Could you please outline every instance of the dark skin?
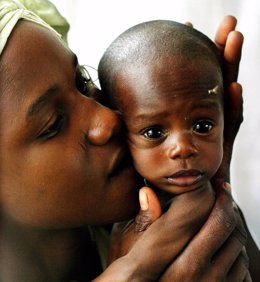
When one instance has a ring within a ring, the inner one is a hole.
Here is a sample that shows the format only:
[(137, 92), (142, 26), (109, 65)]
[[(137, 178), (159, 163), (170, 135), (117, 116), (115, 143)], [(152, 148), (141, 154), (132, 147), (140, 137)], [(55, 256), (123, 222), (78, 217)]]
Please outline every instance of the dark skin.
[[(163, 207), (169, 199), (174, 203), (173, 195), (177, 195), (199, 189), (195, 194), (198, 200), (197, 205), (186, 218), (184, 213), (181, 221), (179, 220), (181, 213), (176, 217), (174, 223), (179, 224), (177, 230), (182, 230), (174, 241), (175, 248), (180, 252), (201, 227), (209, 215), (215, 201), (214, 193), (211, 186), (210, 181), (218, 169), (222, 159), (223, 147), (224, 114), (223, 103), (223, 89), (221, 69), (215, 58), (209, 55), (208, 50), (203, 49), (204, 58), (200, 50), (198, 59), (192, 65), (186, 57), (176, 59), (175, 57), (164, 56), (162, 51), (157, 50), (160, 55), (156, 61), (151, 59), (152, 64), (131, 63), (131, 65), (125, 64), (122, 72), (113, 75), (114, 87), (113, 93), (115, 101), (113, 104), (121, 114), (125, 124), (126, 132), (130, 149), (136, 169), (149, 183), (156, 187)], [(216, 94), (208, 94), (208, 90), (213, 88), (217, 85), (218, 87)]]
[[(159, 141), (148, 144), (143, 136), (138, 137), (140, 133), (143, 135), (149, 130), (142, 130), (145, 125), (145, 121), (150, 118), (149, 125), (156, 124), (157, 131), (149, 131), (150, 135), (158, 137), (158, 124), (164, 123), (164, 116), (167, 116), (167, 110), (161, 116), (160, 121), (156, 121), (156, 117), (162, 108), (167, 109), (167, 105), (174, 105), (171, 101), (165, 102), (163, 97), (158, 98), (154, 95), (165, 93), (159, 91), (164, 88), (172, 94), (174, 91), (167, 86), (168, 73), (175, 67), (170, 66), (168, 72), (167, 68), (170, 64), (167, 56), (167, 63), (162, 63), (161, 72), (156, 72), (157, 63), (153, 62), (156, 66), (154, 71), (146, 65), (143, 68), (134, 64), (135, 59), (131, 65), (125, 65), (122, 72), (119, 74), (115, 73), (113, 87), (115, 97), (116, 96), (118, 109), (123, 115), (127, 128), (130, 141), (130, 145), (136, 165), (142, 175), (151, 182), (161, 188), (176, 193), (180, 193), (179, 189), (172, 187), (167, 188), (164, 184), (160, 182), (156, 173), (148, 174), (153, 171), (152, 166), (159, 166), (162, 171), (164, 164), (164, 160), (160, 165), (160, 161), (163, 157), (162, 151), (163, 149), (161, 143), (166, 141), (161, 141), (158, 150), (162, 152), (156, 155), (156, 148), (153, 149)], [(225, 50), (226, 54), (225, 71), (229, 71), (232, 69), (230, 76), (226, 78), (225, 85), (228, 85), (227, 93), (229, 93), (227, 101), (229, 108), (226, 117), (228, 124), (225, 128), (225, 139), (224, 148), (225, 154), (222, 165), (213, 179), (216, 188), (218, 189), (223, 180), (229, 180), (229, 167), (232, 150), (233, 138), (237, 131), (242, 120), (241, 107), (242, 109), (241, 89), (240, 85), (235, 82), (229, 85), (229, 82), (236, 79), (238, 69), (236, 63), (240, 56), (239, 50), (235, 50), (234, 46), (241, 44), (243, 39), (240, 33), (232, 32), (228, 40), (232, 41), (232, 46), (234, 49), (229, 49), (230, 54)], [(138, 216), (132, 226), (128, 224), (118, 224), (114, 229), (115, 243), (118, 238), (122, 238), (128, 243), (123, 243), (120, 249), (116, 243), (112, 249), (111, 260), (127, 252), (131, 247), (131, 235), (127, 234), (133, 232), (134, 241), (141, 235), (137, 231), (143, 232), (161, 213), (159, 203), (154, 201), (154, 195), (150, 189), (146, 188), (140, 194), (140, 201), (144, 208), (143, 219)], [(249, 243), (247, 248), (251, 261), (251, 270), (254, 281), (259, 277), (259, 272), (256, 266), (259, 259), (259, 252), (249, 232)], [(241, 254), (232, 268), (228, 277), (228, 281), (235, 281), (233, 276), (234, 270), (240, 268), (243, 254)], [(236, 22), (233, 17), (227, 17), (220, 27), (228, 30), (228, 26), (231, 22), (234, 26)], [(193, 209), (191, 213), (187, 215), (191, 221), (187, 220), (187, 224), (191, 229), (196, 227), (196, 216), (191, 220)], [(180, 250), (187, 242), (183, 232), (181, 239), (176, 236), (175, 247), (180, 242)], [(226, 38), (218, 32), (216, 38), (218, 42), (218, 46), (222, 49), (221, 45)], [(169, 281), (178, 281), (176, 276), (166, 276)], [(178, 119), (180, 115), (176, 109), (171, 111), (177, 115), (174, 120)], [(154, 109), (151, 113), (156, 113), (156, 116), (148, 114), (150, 108)], [(249, 273), (245, 273), (246, 281), (250, 281)], [(160, 107), (160, 98), (166, 103)], [(180, 276), (178, 279), (182, 280), (187, 277), (184, 272), (184, 277)], [(176, 82), (171, 81), (170, 85), (176, 85)], [(176, 89), (183, 89), (177, 84)], [(187, 140), (185, 148), (189, 148)], [(142, 219), (146, 223), (140, 225)], [(185, 113), (185, 103), (182, 108)], [(156, 161), (153, 165), (153, 156)], [(143, 117), (139, 120), (140, 113)], [(187, 86), (187, 80), (183, 85)], [(182, 224), (185, 225), (185, 218)], [(179, 70), (183, 67), (175, 68)], [(153, 108), (153, 98), (155, 107)], [(164, 130), (160, 129), (160, 134)], [(205, 200), (201, 205), (205, 205)], [(192, 221), (195, 226), (191, 226)], [(189, 230), (186, 230), (186, 236)], [(190, 230), (191, 234), (194, 230)]]
[[(222, 205), (225, 206), (230, 199), (227, 192), (219, 189), (217, 196), (217, 201), (213, 210), (219, 209), (223, 211), (222, 215), (212, 212), (202, 229), (198, 232), (184, 249), (180, 250), (176, 244), (169, 242), (168, 248), (172, 249), (175, 256), (166, 258), (167, 254), (163, 254), (160, 258), (169, 260), (170, 265), (157, 281), (251, 281), (250, 275), (248, 271), (247, 257), (240, 247), (241, 240), (245, 235), (241, 223), (236, 222), (235, 215), (234, 210), (226, 209), (222, 210)], [(157, 198), (152, 195), (152, 192), (145, 188), (145, 192), (148, 196), (149, 208), (145, 210), (139, 216), (139, 220), (142, 216), (144, 218), (136, 222), (132, 225), (128, 225), (126, 229), (124, 224), (118, 225), (114, 234), (115, 244), (112, 250), (112, 260), (117, 257), (122, 255), (122, 251), (126, 251), (130, 253), (135, 253), (136, 249), (127, 250), (129, 244), (124, 244), (135, 237), (135, 243), (137, 246), (139, 241), (145, 244), (147, 239), (146, 232), (152, 230), (157, 221), (156, 214), (159, 204)], [(203, 214), (203, 209), (197, 205), (199, 196), (203, 196), (203, 192), (196, 189), (196, 195), (195, 191), (179, 195), (171, 207), (176, 208), (177, 213), (171, 217), (172, 223), (167, 232), (162, 234), (163, 238), (168, 238), (169, 234), (174, 230), (179, 230), (180, 233), (175, 233), (176, 242), (181, 243), (179, 236), (186, 236), (187, 230), (183, 225), (201, 220), (201, 211)], [(148, 259), (152, 254), (162, 248), (161, 239), (155, 241), (149, 252), (145, 254), (138, 252), (138, 259), (145, 257)], [(158, 275), (158, 268), (149, 269), (146, 265), (149, 274), (148, 281), (154, 281), (152, 277)], [(227, 228), (232, 230), (227, 241), (223, 240), (218, 246), (219, 236), (223, 238), (227, 236)], [(146, 231), (135, 228), (141, 221), (146, 223), (146, 228), (149, 227)], [(181, 201), (190, 199), (189, 219), (186, 213), (187, 206)], [(230, 212), (234, 215), (232, 223), (225, 221), (230, 219)], [(200, 260), (200, 253), (205, 253), (204, 261)], [(168, 218), (167, 213), (163, 213), (160, 218)], [(209, 240), (205, 240), (206, 237), (212, 239), (215, 243), (212, 245)], [(122, 261), (127, 260), (128, 253), (121, 258)], [(189, 265), (183, 266), (183, 259), (189, 263)], [(113, 270), (114, 263), (107, 270)], [(210, 233), (205, 232), (207, 228), (211, 229)], [(151, 226), (149, 220), (155, 220)], [(122, 244), (119, 246), (120, 238), (122, 239)], [(182, 243), (188, 238), (184, 237)], [(121, 261), (117, 259), (117, 264)], [(204, 238), (204, 242), (200, 239)], [(185, 206), (185, 211), (182, 210)]]
[[(125, 147), (120, 138), (120, 120), (116, 114), (85, 96), (84, 89), (80, 88), (77, 80), (82, 80), (81, 75), (77, 73), (77, 67), (73, 62), (73, 54), (54, 34), (42, 27), (29, 22), (21, 22), (14, 30), (4, 52), (1, 56), (1, 128), (5, 133), (1, 138), (1, 255), (1, 281), (60, 281), (69, 280), (88, 281), (97, 276), (98, 269), (84, 262), (93, 263), (94, 252), (84, 227), (91, 223), (98, 224), (105, 224), (129, 218), (136, 213), (138, 196), (136, 175), (131, 165), (117, 168), (117, 161)], [(140, 239), (130, 253), (122, 259), (117, 260), (99, 277), (99, 281), (114, 281), (117, 276), (119, 281), (156, 281), (169, 263), (174, 267), (175, 252), (168, 244), (170, 223), (175, 212), (175, 206), (147, 230), (145, 238)], [(204, 234), (191, 245), (190, 253), (184, 255), (182, 263), (178, 262), (179, 270), (186, 269), (190, 277), (197, 277), (198, 271), (187, 270), (193, 249), (200, 246), (205, 235), (210, 235), (213, 229), (217, 235), (198, 257), (198, 262), (204, 263), (206, 258), (210, 258), (227, 237), (231, 243), (235, 224), (224, 227), (215, 224), (217, 219), (223, 216), (223, 221), (236, 223), (236, 216), (233, 211), (232, 200), (228, 193), (221, 190), (217, 203), (217, 208), (205, 225)], [(227, 260), (233, 260), (243, 247), (246, 238), (243, 235), (236, 245), (228, 242), (229, 250), (224, 256)], [(43, 106), (42, 111), (34, 111), (29, 105), (44, 94), (44, 98), (39, 105)], [(24, 115), (30, 109), (29, 113), (37, 113), (30, 125), (26, 126)], [(226, 274), (226, 264), (221, 261), (214, 268), (215, 272)], [(199, 270), (199, 274), (210, 275), (213, 267), (207, 264)], [(149, 251), (159, 240), (160, 248), (153, 254)], [(143, 276), (149, 274), (150, 269), (156, 269), (153, 278)], [(191, 201), (184, 197), (179, 200), (184, 206)], [(90, 87), (90, 96), (95, 96), (98, 90)], [(66, 125), (60, 126), (62, 121), (66, 121)], [(91, 119), (85, 118), (91, 112)], [(61, 118), (62, 114), (66, 115), (65, 120)], [(157, 257), (162, 257), (159, 263)], [(20, 79), (15, 80), (18, 74)]]
[[(216, 172), (222, 160), (224, 119), (223, 104), (223, 89), (220, 69), (214, 60), (205, 59), (201, 56), (192, 66), (186, 58), (181, 59), (160, 57), (157, 61), (150, 65), (126, 65), (124, 72), (114, 76), (115, 86), (114, 94), (117, 102), (117, 108), (121, 114), (126, 126), (126, 132), (130, 149), (137, 171), (150, 183), (156, 187), (175, 195), (203, 187), (210, 189), (210, 180)], [(208, 90), (218, 86), (218, 93), (209, 95)]]
[[(120, 131), (120, 121), (113, 112), (89, 99), (78, 85), (83, 78), (79, 71), (73, 53), (47, 29), (29, 22), (21, 21), (13, 32), (4, 52), (1, 56), (1, 105), (1, 130), (6, 134), (1, 136), (1, 213), (2, 217), (1, 234), (2, 259), (1, 272), (3, 281), (61, 281), (65, 279), (80, 278), (80, 282), (97, 276), (97, 269), (91, 265), (93, 255), (89, 236), (82, 227), (88, 224), (106, 224), (135, 215), (137, 208), (138, 187), (136, 174), (131, 164), (118, 168), (125, 158), (125, 146), (117, 133)], [(89, 261), (92, 273), (78, 262)], [(121, 200), (128, 199), (128, 210)], [(21, 249), (22, 256), (16, 257), (17, 249)], [(84, 118), (91, 113), (91, 119)], [(17, 265), (16, 271), (13, 271), (13, 265)], [(123, 189), (122, 184), (129, 178)], [(114, 209), (109, 208), (115, 202)], [(29, 40), (34, 42), (28, 45)], [(16, 60), (16, 64), (10, 63)]]
[[(236, 19), (231, 16), (225, 17), (216, 33), (215, 40), (217, 46), (223, 53), (225, 59), (224, 64), (224, 82), (229, 95), (227, 97), (226, 102), (228, 105), (229, 111), (227, 111), (226, 118), (229, 122), (225, 124), (225, 133), (224, 152), (222, 165), (213, 179), (213, 185), (216, 186), (224, 180), (230, 182), (230, 172), (229, 168), (231, 160), (233, 146), (236, 135), (243, 120), (243, 109), (242, 87), (235, 81), (237, 80), (243, 40), (242, 34), (234, 30), (237, 23)], [(260, 262), (260, 253), (259, 249), (251, 235), (241, 211), (238, 212), (242, 215), (242, 217), (247, 233), (247, 238), (246, 249), (250, 260), (250, 264), (249, 268), (251, 273), (252, 281), (258, 281), (260, 278), (260, 270), (258, 266)], [(240, 46), (240, 48), (236, 47)]]

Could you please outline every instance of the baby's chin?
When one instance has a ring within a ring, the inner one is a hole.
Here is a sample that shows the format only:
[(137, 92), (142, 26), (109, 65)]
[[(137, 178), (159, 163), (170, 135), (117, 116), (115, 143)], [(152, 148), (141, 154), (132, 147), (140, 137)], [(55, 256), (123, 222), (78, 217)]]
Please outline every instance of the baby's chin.
[(210, 182), (209, 180), (204, 179), (204, 181), (196, 181), (190, 185), (185, 185), (181, 186), (168, 184), (166, 186), (165, 183), (155, 185), (155, 183), (147, 182), (148, 186), (152, 187), (156, 193), (160, 201), (163, 210), (165, 210), (168, 208), (174, 197), (179, 195), (197, 190), (206, 189), (212, 189)]

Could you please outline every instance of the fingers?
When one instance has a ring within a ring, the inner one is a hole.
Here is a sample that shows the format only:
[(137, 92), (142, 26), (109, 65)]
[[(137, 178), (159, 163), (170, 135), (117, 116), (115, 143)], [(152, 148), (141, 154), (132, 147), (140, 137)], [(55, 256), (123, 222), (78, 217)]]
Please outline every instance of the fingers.
[(227, 280), (226, 281), (230, 282), (237, 281), (246, 282), (250, 282), (252, 281), (248, 268), (249, 268), (249, 264), (248, 257), (246, 253), (245, 249), (243, 249), (240, 254), (235, 261), (230, 270), (227, 276)]
[(193, 24), (190, 22), (185, 22), (185, 26), (186, 25), (190, 27), (193, 27)]
[(241, 57), (241, 53), (243, 42), (243, 35), (235, 29), (238, 20), (232, 16), (226, 16), (222, 21), (216, 33), (215, 42), (222, 54), (224, 59), (223, 64), (223, 74), (225, 90), (225, 117), (224, 140), (224, 150), (223, 159), (220, 167), (211, 183), (226, 181), (230, 181), (230, 164), (234, 141), (243, 119), (243, 110), (242, 89), (241, 84), (235, 83), (238, 77), (239, 65)]
[[(215, 37), (215, 43), (218, 48), (223, 55), (224, 59), (224, 73), (225, 71), (224, 79), (226, 85), (237, 80), (239, 68), (239, 63), (241, 58), (242, 48), (244, 38), (241, 32), (235, 30), (237, 23), (237, 19), (233, 16), (229, 15), (224, 17), (217, 30)], [(191, 22), (184, 23), (188, 26), (194, 27)]]
[[(239, 83), (235, 82), (234, 82), (229, 85), (228, 90), (229, 94), (228, 99), (228, 104), (229, 106), (228, 111), (226, 114), (225, 112), (227, 121), (232, 122), (233, 122), (232, 129), (233, 127), (237, 132), (239, 127), (243, 120), (243, 100), (242, 91), (243, 93), (242, 87)], [(234, 127), (234, 124), (237, 125)]]
[(221, 248), (215, 255), (212, 260), (212, 264), (216, 277), (219, 276), (220, 278), (227, 277), (233, 277), (231, 278), (238, 277), (242, 278), (242, 280), (238, 280), (234, 279), (229, 281), (242, 281), (246, 275), (249, 266), (248, 261), (246, 254), (243, 250), (244, 246), (244, 242), (239, 239), (236, 234), (236, 229), (234, 231)]
[(217, 30), (215, 37), (215, 42), (218, 48), (223, 51), (225, 47), (227, 38), (229, 33), (235, 29), (237, 22), (236, 18), (232, 16), (229, 15), (224, 17)]
[[(178, 256), (201, 227), (210, 213), (215, 200), (213, 190), (204, 188), (206, 189), (197, 189), (194, 191), (185, 193), (174, 197), (169, 209), (164, 213), (148, 228), (146, 224), (145, 225), (147, 229), (145, 232), (134, 232), (138, 235), (141, 234), (133, 247), (127, 255), (128, 258), (134, 258), (136, 265), (139, 262), (142, 267), (141, 272), (146, 271), (155, 276), (160, 274), (166, 267), (166, 266)], [(143, 215), (148, 210), (141, 212), (141, 222), (147, 222), (143, 219)], [(149, 203), (152, 207), (151, 203), (153, 198), (148, 195)], [(152, 218), (151, 214), (147, 217)], [(143, 201), (146, 201), (145, 196)], [(185, 264), (186, 267), (189, 264)], [(141, 200), (143, 199), (141, 195)], [(202, 212), (197, 212), (199, 210)]]
[(237, 80), (238, 73), (242, 47), (243, 43), (243, 35), (239, 32), (235, 30), (237, 22), (236, 18), (232, 16), (226, 16), (222, 21), (216, 33), (215, 42), (217, 46), (223, 55), (224, 59), (225, 59), (224, 64), (224, 69), (225, 75), (224, 77), (226, 85), (232, 82)]
[(223, 244), (230, 235), (235, 228), (236, 224), (236, 215), (234, 211), (232, 198), (228, 192), (224, 189), (217, 189), (217, 196), (215, 205), (207, 221), (194, 238), (190, 243), (188, 248), (184, 252), (186, 256), (192, 259), (194, 253), (199, 254), (204, 261), (198, 263), (203, 263), (206, 261), (210, 261), (214, 255)]
[(243, 41), (243, 34), (237, 31), (231, 31), (227, 38), (226, 45), (224, 51), (224, 56), (225, 62), (224, 66), (225, 76), (225, 83), (228, 84), (232, 82), (237, 80), (239, 68), (239, 64), (241, 57)]
[(143, 187), (139, 193), (140, 211), (135, 220), (127, 221), (114, 224), (111, 235), (111, 239), (110, 246), (108, 262), (111, 263), (116, 259), (128, 253), (133, 246), (136, 241), (141, 237), (143, 232), (155, 221), (160, 217), (161, 213), (161, 209), (159, 201), (155, 193), (151, 189), (147, 187)]
[(156, 195), (152, 189), (148, 187), (144, 187), (140, 189), (139, 193), (140, 211), (135, 220), (136, 225), (135, 226), (135, 231), (138, 232), (142, 232), (146, 230), (153, 222), (161, 216), (162, 212), (161, 208), (160, 203)]
[[(247, 271), (244, 281), (243, 279), (243, 282), (252, 282), (252, 279), (250, 274), (248, 270)], [(231, 281), (231, 280), (230, 279), (230, 281)]]
[(203, 282), (214, 281), (220, 281), (235, 282), (233, 281), (250, 282), (251, 278), (248, 268), (249, 265), (247, 256), (243, 248), (243, 244), (232, 234), (222, 247), (220, 252), (216, 253), (216, 258), (211, 261), (204, 261), (200, 254), (193, 254), (193, 257), (189, 260), (181, 255), (170, 265), (161, 278), (159, 282), (178, 281), (199, 281)]
[[(228, 166), (230, 163), (232, 154), (233, 144), (236, 136), (239, 130), (241, 124), (243, 120), (243, 106), (242, 87), (241, 85), (235, 82), (234, 82), (229, 85), (228, 90), (228, 94), (226, 98), (225, 113), (225, 117), (224, 140), (224, 158), (223, 160), (227, 162)], [(229, 181), (229, 179), (224, 179), (225, 181)]]
[(246, 257), (242, 251), (246, 241), (246, 235), (241, 220), (233, 203), (230, 193), (224, 189), (218, 189), (217, 194), (217, 200), (212, 212), (208, 220), (190, 243), (186, 247), (184, 251), (170, 264), (160, 281), (180, 281), (189, 278), (184, 281), (224, 281), (227, 276), (231, 278), (238, 278), (238, 280), (235, 279), (227, 281), (243, 281), (247, 275), (248, 264), (244, 258)]
[(230, 181), (230, 165), (232, 154), (234, 141), (243, 120), (243, 106), (242, 87), (239, 83), (233, 82), (228, 86), (227, 90), (228, 92), (226, 96), (225, 109), (225, 117), (224, 138), (224, 142), (223, 146), (224, 152), (222, 162), (217, 172), (211, 181), (214, 187), (219, 183), (223, 183), (225, 181)]
[(231, 64), (236, 64), (240, 61), (241, 55), (241, 49), (243, 42), (244, 38), (241, 32), (237, 31), (231, 31), (228, 35), (226, 41), (226, 45), (224, 51), (224, 56), (226, 61)]

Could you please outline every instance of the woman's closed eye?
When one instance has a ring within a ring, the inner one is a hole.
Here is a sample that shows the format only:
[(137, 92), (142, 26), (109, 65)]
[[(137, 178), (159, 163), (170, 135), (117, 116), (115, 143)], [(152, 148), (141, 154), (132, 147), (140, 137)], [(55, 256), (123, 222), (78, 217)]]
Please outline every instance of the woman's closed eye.
[(44, 140), (52, 138), (58, 134), (60, 132), (64, 125), (65, 121), (65, 115), (61, 113), (59, 113), (54, 120), (54, 121), (49, 124), (48, 124), (47, 128), (42, 131), (38, 136), (39, 139), (44, 139)]
[(194, 123), (193, 127), (193, 131), (198, 134), (203, 135), (209, 134), (210, 132), (213, 128), (215, 124), (210, 120), (201, 119), (203, 120), (199, 120)]

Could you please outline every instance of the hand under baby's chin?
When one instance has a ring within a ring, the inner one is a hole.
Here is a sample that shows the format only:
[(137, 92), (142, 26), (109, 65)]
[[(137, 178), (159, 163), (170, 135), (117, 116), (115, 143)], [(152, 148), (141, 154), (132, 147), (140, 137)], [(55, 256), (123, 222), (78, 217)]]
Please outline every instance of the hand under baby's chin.
[(195, 185), (187, 187), (177, 187), (177, 190), (176, 187), (177, 186), (169, 187), (169, 190), (161, 189), (152, 185), (146, 185), (148, 186), (152, 186), (153, 189), (157, 195), (160, 201), (161, 205), (163, 211), (166, 211), (170, 205), (175, 199), (175, 197), (182, 197), (183, 195), (188, 196), (192, 194), (194, 196), (202, 194), (204, 195), (202, 196), (208, 198), (204, 200), (211, 202), (214, 197), (215, 199), (215, 194), (211, 185), (210, 182), (206, 182), (206, 183), (198, 185)]

